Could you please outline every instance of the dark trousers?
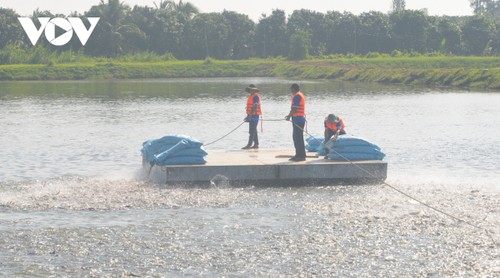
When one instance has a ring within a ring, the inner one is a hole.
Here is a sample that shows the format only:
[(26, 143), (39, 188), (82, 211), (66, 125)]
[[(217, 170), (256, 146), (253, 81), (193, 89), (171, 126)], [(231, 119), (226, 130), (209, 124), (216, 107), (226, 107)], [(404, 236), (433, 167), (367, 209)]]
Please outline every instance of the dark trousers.
[[(325, 143), (336, 134), (335, 133), (333, 130), (329, 129), (327, 131), (327, 138), (325, 138)], [(344, 135), (346, 134), (345, 130), (340, 130), (339, 135)], [(326, 154), (330, 153), (328, 148), (325, 148)]]
[(295, 157), (300, 158), (305, 158), (306, 156), (304, 140), (303, 132), (304, 133), (305, 122), (296, 122), (291, 124), (293, 124), (293, 138), (295, 149), (296, 152)]
[[(331, 138), (335, 135), (335, 131), (331, 130), (332, 129), (327, 129), (327, 136), (324, 141), (325, 141), (325, 143)], [(345, 130), (341, 129), (343, 130), (340, 130), (339, 135), (344, 135), (346, 134)]]
[(258, 121), (250, 121), (249, 124), (249, 135), (248, 146), (252, 146), (252, 143), (254, 146), (258, 146), (259, 145), (257, 128), (258, 124)]

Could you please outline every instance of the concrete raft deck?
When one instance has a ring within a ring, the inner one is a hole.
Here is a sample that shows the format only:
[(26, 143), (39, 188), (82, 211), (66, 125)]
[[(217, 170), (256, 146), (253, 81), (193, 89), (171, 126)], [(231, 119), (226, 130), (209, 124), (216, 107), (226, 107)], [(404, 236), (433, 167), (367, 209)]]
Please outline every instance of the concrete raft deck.
[(204, 165), (180, 165), (158, 166), (153, 167), (151, 177), (156, 181), (169, 184), (203, 184), (210, 185), (211, 180), (228, 180), (231, 185), (240, 183), (258, 185), (264, 184), (279, 185), (335, 184), (344, 183), (381, 183), (387, 178), (387, 163), (383, 161), (371, 161), (339, 162), (316, 157), (316, 153), (309, 153), (305, 162), (293, 162), (288, 160), (295, 152), (290, 149), (256, 149), (254, 150), (222, 151), (210, 151), (206, 159), (208, 163)]

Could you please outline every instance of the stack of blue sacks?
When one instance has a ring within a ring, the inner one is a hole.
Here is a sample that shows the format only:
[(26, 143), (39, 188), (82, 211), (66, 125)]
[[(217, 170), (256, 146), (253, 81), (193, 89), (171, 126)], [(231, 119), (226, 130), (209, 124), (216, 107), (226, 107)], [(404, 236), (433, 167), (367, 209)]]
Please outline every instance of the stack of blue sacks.
[(188, 136), (182, 135), (175, 135), (173, 136), (167, 136), (157, 139), (145, 141), (141, 150), (143, 161), (148, 163), (151, 165), (158, 165), (162, 166), (167, 165), (197, 165), (206, 164), (205, 158), (208, 154), (203, 147), (203, 143)]
[(348, 135), (343, 135), (338, 137), (336, 141), (330, 140), (325, 144), (323, 138), (317, 137), (312, 137), (308, 139), (308, 146), (313, 142), (320, 141), (319, 145), (314, 149), (308, 147), (309, 150), (318, 152), (318, 156), (322, 156), (327, 155), (326, 149), (329, 149), (328, 158), (337, 161), (348, 161), (371, 160), (382, 160), (385, 156), (380, 147), (362, 138)]
[(307, 145), (306, 144), (306, 149), (311, 152), (317, 152), (320, 147), (322, 146), (324, 139), (323, 137), (310, 137), (306, 139)]

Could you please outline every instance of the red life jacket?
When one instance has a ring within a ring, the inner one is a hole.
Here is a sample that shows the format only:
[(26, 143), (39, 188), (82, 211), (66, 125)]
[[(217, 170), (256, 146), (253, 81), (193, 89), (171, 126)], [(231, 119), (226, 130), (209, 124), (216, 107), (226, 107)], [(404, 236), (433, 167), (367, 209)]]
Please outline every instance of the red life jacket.
[[(261, 106), (261, 100), (260, 96), (258, 92), (255, 92), (251, 94), (247, 101), (246, 114), (248, 115), (262, 115)], [(257, 96), (258, 98), (258, 105), (255, 110), (253, 114), (252, 114), (252, 110), (254, 106), (254, 97)]]
[(305, 97), (302, 92), (298, 91), (300, 92), (295, 93), (292, 98), (292, 106), (294, 106), (294, 100), (295, 96), (300, 96), (301, 100), (300, 99), (300, 103), (296, 110), (293, 112), (292, 116), (305, 116), (305, 106), (306, 100), (305, 102)]
[[(338, 122), (336, 122), (332, 123), (327, 121), (327, 118), (325, 118), (325, 124), (327, 128), (335, 132), (336, 132), (338, 128), (337, 126)], [(345, 125), (343, 119), (340, 117), (338, 117), (339, 121), (341, 124), (341, 129), (339, 130), (343, 130), (345, 129)]]

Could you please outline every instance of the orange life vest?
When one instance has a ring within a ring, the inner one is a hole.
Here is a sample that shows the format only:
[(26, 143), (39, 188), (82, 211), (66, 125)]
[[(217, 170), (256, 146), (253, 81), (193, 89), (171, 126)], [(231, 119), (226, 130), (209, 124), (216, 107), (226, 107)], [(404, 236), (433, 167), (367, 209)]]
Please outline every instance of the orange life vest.
[[(246, 114), (248, 115), (262, 115), (261, 106), (261, 99), (259, 94), (257, 93), (259, 92), (255, 92), (251, 94), (247, 101)], [(252, 110), (254, 106), (254, 97), (257, 96), (258, 98), (258, 105), (255, 110), (253, 114), (252, 114)]]
[(298, 91), (300, 92), (295, 93), (292, 98), (292, 108), (294, 105), (294, 100), (295, 96), (300, 96), (301, 100), (299, 105), (292, 115), (293, 116), (305, 116), (305, 106), (306, 100), (305, 102), (305, 97), (302, 92)]
[[(338, 122), (336, 122), (332, 123), (327, 121), (327, 118), (325, 118), (325, 124), (327, 128), (335, 132), (336, 132), (338, 128), (337, 126)], [(339, 130), (343, 130), (345, 129), (345, 125), (343, 119), (340, 117), (338, 117), (339, 121), (341, 124), (341, 129)]]

